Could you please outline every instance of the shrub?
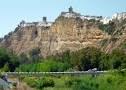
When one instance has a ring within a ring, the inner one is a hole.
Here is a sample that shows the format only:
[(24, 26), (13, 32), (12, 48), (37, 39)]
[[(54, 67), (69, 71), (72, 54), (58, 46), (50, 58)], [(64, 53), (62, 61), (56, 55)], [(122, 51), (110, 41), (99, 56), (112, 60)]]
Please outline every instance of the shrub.
[(69, 64), (57, 61), (53, 60), (46, 60), (41, 63), (32, 64), (22, 65), (18, 68), (17, 67), (16, 71), (22, 71), (26, 72), (29, 71), (27, 72), (33, 71), (42, 72), (40, 71), (47, 72), (58, 72), (67, 70), (69, 68)]
[(117, 50), (113, 50), (110, 56), (110, 62), (112, 69), (114, 69), (125, 68), (126, 64), (126, 55), (124, 51), (119, 49), (115, 49)]
[(54, 83), (53, 79), (45, 78), (40, 78), (42, 79), (38, 80), (37, 87), (39, 89), (41, 89), (45, 87), (54, 87), (55, 83)]
[(65, 83), (66, 86), (71, 87), (72, 85), (81, 83), (81, 80), (76, 78), (70, 78), (66, 80)]
[(82, 78), (76, 78), (78, 77), (74, 78), (76, 77), (72, 77), (70, 78), (65, 81), (65, 85), (68, 87), (71, 87), (72, 89), (73, 90), (98, 90), (99, 84), (98, 83), (91, 81), (93, 80), (89, 78), (91, 77), (84, 77), (84, 79)]
[(71, 58), (71, 62), (73, 65), (78, 67), (78, 70), (84, 70), (82, 71), (88, 70), (94, 68), (99, 68), (101, 59), (102, 53), (99, 49), (92, 47), (88, 47), (86, 48), (85, 48), (76, 52), (72, 53), (74, 55), (70, 56), (73, 58)]
[(53, 80), (54, 79), (46, 78), (40, 78), (30, 77), (26, 77), (28, 78), (24, 78), (24, 80), (22, 81), (24, 81), (31, 87), (41, 89), (45, 87), (54, 87), (55, 85), (55, 84)]
[(17, 66), (18, 68), (19, 64), (19, 60), (17, 55), (16, 55), (11, 51), (7, 50), (4, 48), (0, 48), (0, 68), (3, 68), (3, 70), (8, 71), (14, 71)]
[(31, 87), (37, 87), (38, 79), (33, 77), (26, 77), (28, 78), (24, 78), (24, 81)]

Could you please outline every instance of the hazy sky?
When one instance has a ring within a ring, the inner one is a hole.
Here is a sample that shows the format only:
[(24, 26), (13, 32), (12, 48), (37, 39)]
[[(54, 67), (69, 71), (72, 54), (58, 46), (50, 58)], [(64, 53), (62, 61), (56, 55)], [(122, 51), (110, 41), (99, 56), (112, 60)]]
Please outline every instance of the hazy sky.
[(67, 11), (70, 5), (71, 6), (73, 7), (75, 11), (82, 13), (80, 14), (89, 15), (95, 15), (110, 16), (117, 12), (126, 12), (126, 0), (0, 0), (0, 37), (2, 37), (9, 32), (14, 30), (17, 25), (18, 25), (21, 20), (30, 21), (30, 22), (35, 21), (41, 21), (43, 16), (47, 16), (49, 21), (55, 21), (53, 20), (57, 18), (56, 17), (62, 12), (60, 11)]

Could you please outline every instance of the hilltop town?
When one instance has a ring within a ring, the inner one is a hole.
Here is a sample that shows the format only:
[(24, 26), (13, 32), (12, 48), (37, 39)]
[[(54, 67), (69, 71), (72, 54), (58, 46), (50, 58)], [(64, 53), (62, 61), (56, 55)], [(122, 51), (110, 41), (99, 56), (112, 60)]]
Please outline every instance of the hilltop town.
[[(21, 21), (17, 27), (16, 27), (14, 32), (11, 32), (3, 38), (1, 39), (0, 40), (0, 46), (3, 46), (12, 50), (18, 54), (25, 53), (27, 53), (33, 49), (37, 49), (36, 48), (40, 50), (40, 55), (44, 56), (45, 57), (49, 55), (53, 55), (54, 54), (63, 52), (67, 50), (74, 51), (87, 47), (91, 46), (95, 47), (103, 47), (101, 48), (106, 51), (111, 50), (110, 43), (104, 47), (101, 46), (101, 42), (102, 42), (105, 40), (110, 40), (111, 36), (111, 32), (112, 33), (119, 30), (114, 29), (112, 28), (116, 28), (120, 22), (121, 21), (125, 20), (126, 16), (126, 12), (114, 14), (111, 18), (110, 18), (99, 16), (81, 15), (81, 14), (74, 11), (72, 7), (70, 7), (67, 12), (61, 12), (61, 13), (56, 19), (54, 22), (51, 22), (47, 20), (47, 17), (43, 17), (43, 20), (39, 22), (27, 22), (23, 20)], [(116, 21), (120, 21), (118, 23), (114, 23), (115, 19)], [(125, 34), (125, 27), (123, 33)]]
[[(119, 13), (115, 13), (111, 18), (109, 17), (95, 16), (85, 15), (81, 15), (81, 14), (74, 11), (72, 7), (71, 6), (68, 10), (68, 12), (61, 12), (60, 16), (62, 16), (68, 18), (81, 18), (83, 20), (93, 20), (91, 19), (102, 22), (103, 24), (107, 24), (111, 21), (115, 19), (122, 20), (120, 19), (125, 19), (126, 17), (126, 12)], [(37, 27), (42, 26), (48, 27), (51, 26), (53, 22), (49, 22), (47, 21), (47, 17), (43, 17), (43, 21), (39, 22), (25, 22), (23, 19), (20, 23), (19, 26), (23, 27), (32, 26), (39, 26)]]

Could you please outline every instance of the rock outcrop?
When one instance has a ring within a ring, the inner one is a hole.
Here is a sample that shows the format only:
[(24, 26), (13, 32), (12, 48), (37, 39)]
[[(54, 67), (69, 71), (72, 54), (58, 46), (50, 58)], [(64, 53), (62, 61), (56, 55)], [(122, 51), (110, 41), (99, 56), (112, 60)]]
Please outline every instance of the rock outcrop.
[(49, 27), (40, 26), (40, 27), (35, 26), (17, 27), (15, 32), (12, 33), (6, 36), (5, 37), (1, 42), (1, 45), (8, 48), (12, 50), (18, 54), (25, 53), (23, 52), (27, 53), (31, 50), (37, 47), (38, 49), (39, 47), (41, 51), (41, 55), (46, 56), (50, 55), (67, 50), (71, 50), (72, 51), (76, 50), (89, 46), (94, 46), (98, 47), (100, 41), (108, 37), (107, 33), (104, 32), (99, 29), (97, 25), (99, 23), (97, 22), (93, 23), (87, 20), (83, 21), (82, 19), (78, 18), (72, 18), (58, 17), (54, 23)]
[[(91, 20), (83, 19), (77, 16), (78, 17), (68, 17), (60, 16), (54, 21), (56, 22), (50, 23), (46, 22), (46, 18), (44, 18), (44, 21), (40, 23), (36, 22), (32, 23), (27, 23), (26, 25), (24, 21), (17, 27), (16, 27), (15, 31), (10, 33), (3, 38), (5, 39), (1, 39), (0, 46), (3, 46), (12, 50), (18, 54), (24, 53), (28, 53), (30, 51), (35, 48), (39, 48), (41, 52), (41, 55), (45, 57), (49, 55), (52, 55), (58, 53), (63, 52), (67, 50), (73, 51), (78, 50), (85, 47), (89, 46), (100, 47), (100, 44), (99, 44), (101, 40), (108, 39), (109, 37), (109, 35), (105, 32), (99, 29), (99, 20)], [(71, 11), (72, 15), (75, 13)]]

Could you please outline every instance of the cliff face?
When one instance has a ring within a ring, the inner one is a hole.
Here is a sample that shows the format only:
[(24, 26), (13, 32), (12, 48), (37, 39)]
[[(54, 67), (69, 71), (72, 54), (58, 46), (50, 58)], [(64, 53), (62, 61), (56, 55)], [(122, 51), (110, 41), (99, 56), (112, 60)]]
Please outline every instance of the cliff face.
[(108, 53), (117, 48), (122, 49), (126, 51), (126, 19), (121, 19), (123, 20), (113, 20), (112, 24), (113, 22), (113, 26), (112, 30), (113, 28), (112, 32), (113, 31), (108, 39), (102, 41), (106, 41), (104, 43), (106, 44), (102, 45), (102, 49), (106, 52)]
[(78, 17), (74, 18), (70, 18), (59, 16), (51, 26), (27, 26), (23, 27), (19, 26), (16, 28), (14, 32), (10, 33), (6, 36), (5, 36), (3, 40), (1, 38), (0, 42), (1, 41), (0, 45), (10, 49), (17, 53), (18, 54), (24, 53), (28, 53), (30, 51), (35, 48), (39, 48), (41, 52), (41, 55), (45, 57), (46, 56), (54, 54), (68, 50), (73, 51), (89, 46), (92, 46), (99, 47), (99, 43), (101, 40), (108, 39), (109, 35), (98, 28), (99, 21), (83, 20), (82, 19)]
[(99, 23), (97, 22), (93, 22), (86, 20), (84, 21), (79, 18), (70, 18), (70, 19), (62, 17), (59, 17), (56, 21), (52, 27), (52, 32), (53, 30), (56, 35), (57, 35), (57, 39), (58, 43), (57, 50), (63, 50), (68, 49), (73, 50), (77, 50), (91, 45), (92, 46), (98, 46), (98, 42), (103, 39), (106, 38), (108, 38), (108, 35), (100, 30), (97, 25)]

